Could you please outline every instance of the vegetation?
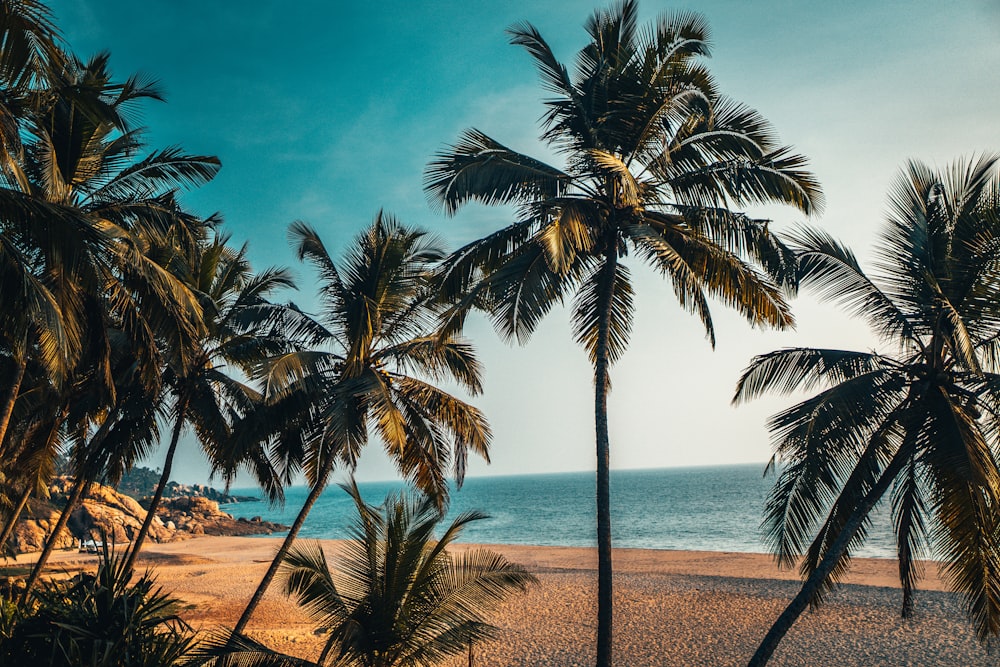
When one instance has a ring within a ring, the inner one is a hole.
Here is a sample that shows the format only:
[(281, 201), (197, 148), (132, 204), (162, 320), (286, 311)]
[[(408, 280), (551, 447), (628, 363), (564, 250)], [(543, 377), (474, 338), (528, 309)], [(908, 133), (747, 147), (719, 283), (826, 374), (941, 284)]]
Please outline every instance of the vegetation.
[(869, 278), (849, 250), (818, 229), (804, 229), (795, 237), (802, 283), (864, 320), (894, 353), (792, 348), (756, 357), (740, 379), (734, 401), (742, 401), (769, 391), (787, 393), (824, 386), (824, 390), (771, 418), (780, 472), (767, 504), (764, 526), (780, 565), (792, 565), (805, 550), (800, 569), (807, 582), (772, 628), (749, 664), (764, 665), (782, 637), (808, 604), (818, 605), (829, 587), (849, 569), (851, 552), (863, 543), (872, 508), (890, 492), (905, 617), (911, 613), (920, 557), (930, 544), (953, 588), (965, 596), (967, 608), (980, 640), (1000, 633), (1000, 525), (996, 509), (1000, 500), (1000, 471), (996, 458), (1000, 380), (996, 371), (1000, 341), (1000, 303), (996, 290), (1000, 273), (1000, 183), (995, 156), (955, 164), (941, 174), (916, 161), (909, 164), (890, 192), (890, 213), (876, 250), (877, 275)]
[[(821, 603), (865, 538), (872, 508), (889, 495), (906, 617), (912, 612), (919, 556), (933, 549), (983, 641), (1000, 633), (1000, 470), (997, 465), (1000, 401), (1000, 158), (983, 156), (939, 172), (912, 162), (891, 191), (891, 215), (878, 246), (878, 275), (866, 275), (850, 250), (819, 229), (804, 226), (784, 240), (744, 211), (753, 205), (783, 204), (810, 215), (822, 207), (822, 191), (801, 156), (782, 144), (761, 114), (720, 94), (707, 67), (709, 29), (697, 13), (666, 14), (649, 27), (639, 26), (636, 0), (597, 11), (585, 25), (590, 41), (577, 55), (572, 76), (533, 25), (510, 27), (511, 42), (528, 50), (548, 94), (540, 139), (562, 162), (550, 166), (470, 128), (425, 169), (425, 192), (449, 215), (471, 202), (512, 207), (514, 223), (447, 256), (441, 243), (381, 212), (336, 262), (313, 227), (298, 221), (289, 230), (297, 256), (318, 271), (320, 311), (316, 318), (277, 298), (295, 287), (286, 269), (255, 270), (215, 215), (204, 219), (183, 207), (180, 192), (212, 181), (221, 166), (216, 157), (148, 147), (136, 120), (143, 104), (163, 99), (157, 85), (141, 77), (116, 77), (107, 52), (81, 59), (64, 45), (47, 6), (36, 0), (0, 1), (0, 438), (0, 551), (29, 503), (44, 499), (58, 469), (74, 478), (60, 515), (18, 599), (0, 599), (0, 664), (164, 665), (236, 658), (242, 664), (309, 664), (254, 643), (242, 633), (276, 573), (284, 567), (286, 587), (330, 634), (320, 664), (434, 665), (494, 636), (485, 614), (534, 578), (490, 551), (446, 552), (464, 526), (484, 515), (463, 514), (433, 540), (448, 501), (449, 475), (461, 486), (470, 451), (488, 461), (491, 433), (484, 415), (451, 389), (475, 396), (482, 390), (482, 367), (461, 329), (471, 311), (487, 312), (503, 338), (524, 342), (552, 309), (570, 298), (573, 335), (593, 363), (597, 467), (598, 616), (597, 664), (612, 664), (612, 581), (608, 414), (611, 368), (628, 347), (634, 313), (631, 260), (666, 277), (683, 309), (697, 316), (713, 346), (712, 299), (734, 309), (753, 326), (787, 328), (794, 322), (787, 298), (801, 283), (867, 321), (891, 351), (882, 354), (793, 347), (755, 358), (739, 380), (736, 403), (769, 392), (821, 391), (771, 419), (780, 473), (766, 509), (765, 528), (781, 566), (800, 561), (805, 585), (765, 638), (751, 664), (764, 664), (804, 608)], [(168, 483), (180, 436), (189, 427), (225, 483), (247, 470), (274, 503), (299, 474), (311, 489), (286, 539), (232, 633), (194, 656), (194, 639), (149, 573), (135, 577), (134, 564)], [(169, 431), (163, 465), (150, 481), (149, 514), (120, 559), (105, 550), (96, 573), (60, 582), (40, 578), (57, 536), (92, 482), (119, 483), (160, 444), (163, 426)], [(378, 439), (399, 472), (423, 497), (390, 497), (380, 511), (349, 487), (359, 513), (353, 540), (333, 572), (322, 549), (291, 546), (337, 464), (352, 470), (369, 439)]]
[(110, 553), (105, 545), (95, 574), (83, 573), (67, 581), (47, 581), (42, 583), (29, 604), (16, 605), (11, 599), (0, 598), (0, 663), (7, 665), (49, 665), (53, 667), (88, 665), (92, 667), (163, 667), (187, 663), (195, 644), (194, 634), (175, 614), (176, 602), (157, 587), (153, 576), (148, 571), (132, 583), (132, 571), (125, 567), (123, 558)]
[(272, 430), (280, 452), (304, 468), (311, 490), (270, 567), (234, 630), (241, 634), (315, 502), (326, 485), (337, 460), (353, 467), (371, 432), (377, 434), (400, 472), (443, 508), (449, 492), (445, 476), (449, 466), (461, 485), (469, 450), (488, 460), (490, 429), (481, 411), (437, 386), (445, 380), (473, 394), (481, 392), (481, 369), (470, 344), (460, 338), (437, 331), (436, 322), (441, 308), (431, 287), (432, 268), (445, 254), (423, 231), (408, 229), (380, 212), (369, 228), (358, 237), (337, 267), (316, 232), (302, 222), (291, 225), (290, 233), (300, 258), (309, 260), (319, 270), (325, 348), (279, 355), (268, 364), (269, 405), (243, 424), (253, 440)]
[(794, 321), (780, 288), (794, 286), (794, 260), (764, 221), (750, 218), (734, 207), (763, 203), (784, 203), (810, 213), (820, 205), (820, 190), (801, 157), (778, 143), (766, 121), (757, 112), (721, 96), (699, 58), (708, 55), (708, 28), (696, 14), (666, 15), (647, 30), (637, 25), (637, 2), (628, 1), (596, 13), (586, 25), (591, 41), (577, 56), (574, 79), (533, 26), (520, 23), (509, 30), (513, 43), (524, 47), (535, 61), (545, 89), (555, 96), (548, 101), (541, 139), (565, 159), (565, 167), (554, 167), (515, 151), (473, 128), (431, 163), (426, 172), (426, 191), (451, 214), (469, 201), (517, 206), (517, 220), (512, 225), (456, 251), (445, 263), (442, 280), (443, 295), (458, 300), (452, 320), (458, 327), (471, 306), (489, 310), (500, 334), (523, 342), (551, 309), (572, 294), (573, 335), (594, 364), (597, 467), (597, 536), (599, 555), (597, 665), (611, 665), (612, 613), (612, 569), (607, 401), (611, 366), (626, 351), (633, 318), (633, 281), (625, 260), (629, 255), (663, 274), (671, 283), (681, 306), (699, 317), (713, 346), (715, 338), (708, 298), (713, 297), (738, 310), (754, 326), (788, 327)]
[[(356, 485), (344, 486), (354, 500), (358, 514), (348, 542), (338, 557), (339, 568), (332, 574), (322, 546), (295, 547), (282, 562), (286, 594), (294, 596), (329, 637), (316, 664), (367, 667), (398, 667), (439, 664), (471, 650), (472, 645), (494, 638), (498, 629), (488, 623), (485, 616), (508, 597), (536, 582), (532, 575), (495, 552), (480, 548), (453, 555), (447, 550), (469, 523), (487, 518), (483, 513), (471, 512), (457, 516), (437, 540), (433, 535), (444, 517), (434, 498), (427, 496), (388, 496), (380, 509), (364, 502)], [(290, 656), (282, 656), (241, 635), (234, 642), (225, 637), (205, 653), (222, 652), (244, 665), (293, 665), (312, 664)]]

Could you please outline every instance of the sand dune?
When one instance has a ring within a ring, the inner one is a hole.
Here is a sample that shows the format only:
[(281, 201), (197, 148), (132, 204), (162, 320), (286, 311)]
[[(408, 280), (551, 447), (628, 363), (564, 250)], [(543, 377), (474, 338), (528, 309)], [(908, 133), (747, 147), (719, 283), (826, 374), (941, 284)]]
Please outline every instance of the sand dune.
[[(619, 665), (710, 666), (743, 665), (773, 620), (797, 590), (796, 573), (778, 571), (768, 555), (640, 550), (616, 550), (615, 662)], [(805, 614), (776, 653), (772, 665), (942, 665), (995, 666), (1000, 658), (977, 645), (957, 597), (947, 592), (930, 563), (917, 598), (916, 617), (906, 623), (899, 618), (900, 591), (895, 585), (895, 561), (858, 559), (849, 579), (820, 611)], [(496, 667), (592, 665), (595, 621), (596, 553), (588, 549), (502, 545), (493, 547), (538, 575), (541, 584), (509, 604), (494, 621), (505, 630), (502, 642), (476, 648), (475, 664)], [(148, 547), (141, 560), (156, 568), (161, 585), (184, 601), (183, 617), (195, 627), (207, 630), (235, 623), (278, 545), (277, 538), (207, 537)], [(306, 617), (274, 587), (249, 625), (253, 635), (277, 649), (305, 657), (316, 657), (322, 641)], [(54, 561), (65, 566), (91, 563), (95, 558), (64, 551)], [(337, 542), (323, 542), (329, 556), (336, 553)]]

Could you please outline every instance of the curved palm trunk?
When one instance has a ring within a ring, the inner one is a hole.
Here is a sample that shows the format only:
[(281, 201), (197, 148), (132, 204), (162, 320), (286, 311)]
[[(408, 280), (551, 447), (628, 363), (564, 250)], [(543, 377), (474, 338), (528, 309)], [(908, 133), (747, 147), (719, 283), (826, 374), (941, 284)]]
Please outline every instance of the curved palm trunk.
[(877, 483), (860, 502), (819, 565), (804, 583), (800, 591), (774, 623), (748, 663), (748, 667), (761, 667), (766, 665), (780, 642), (805, 609), (824, 583), (868, 515), (887, 490), (906, 463), (906, 457), (897, 455), (883, 473)]
[(21, 599), (22, 605), (26, 602), (32, 589), (38, 580), (39, 576), (54, 548), (57, 536), (66, 526), (70, 516), (82, 497), (85, 489), (88, 485), (88, 481), (85, 476), (79, 475), (61, 514), (46, 543), (27, 581)]
[(281, 563), (284, 559), (314, 504), (326, 486), (327, 479), (332, 471), (335, 459), (331, 454), (324, 463), (317, 477), (317, 481), (311, 490), (283, 542), (243, 613), (233, 630), (233, 635), (242, 633), (273, 579)]
[(613, 290), (618, 257), (614, 245), (611, 246), (602, 271), (598, 306), (600, 314), (595, 360), (595, 419), (597, 466), (596, 491), (598, 557), (598, 615), (596, 667), (610, 667), (612, 663), (613, 614), (613, 578), (611, 533), (609, 460), (610, 446), (607, 413), (607, 397), (609, 385), (609, 369), (608, 346)]
[(5, 524), (3, 529), (0, 533), (0, 551), (2, 551), (6, 543), (12, 534), (21, 514), (23, 511), (31, 494), (32, 488), (32, 484), (28, 483), (25, 487), (14, 510)]
[[(1, 551), (15, 528), (21, 514), (25, 507), (33, 489), (33, 484), (30, 482), (25, 485), (25, 489), (19, 498), (19, 502), (0, 533), (0, 549)], [(46, 451), (52, 451), (53, 446), (60, 429), (68, 414), (70, 405), (66, 404), (61, 411), (51, 427), (50, 432), (46, 441)]]
[(9, 392), (0, 411), (0, 457), (1, 459), (5, 450), (5, 437), (8, 429), (15, 404), (26, 372), (27, 360), (26, 356), (17, 362), (17, 366), (12, 384)]
[(139, 532), (130, 546), (125, 564), (125, 569), (132, 569), (139, 552), (148, 534), (170, 477), (172, 464), (185, 418), (187, 406), (187, 400), (183, 398), (178, 408), (176, 420), (160, 478), (153, 496), (147, 509), (147, 513)]

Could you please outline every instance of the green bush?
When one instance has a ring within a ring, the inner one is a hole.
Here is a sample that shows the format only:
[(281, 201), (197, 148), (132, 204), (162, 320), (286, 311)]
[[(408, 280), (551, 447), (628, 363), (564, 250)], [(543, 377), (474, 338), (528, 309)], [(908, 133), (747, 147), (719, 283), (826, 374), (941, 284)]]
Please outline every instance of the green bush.
[(132, 571), (124, 569), (122, 558), (113, 557), (105, 546), (96, 573), (82, 573), (68, 580), (43, 582), (24, 604), (15, 604), (10, 593), (0, 599), (0, 665), (50, 665), (54, 667), (161, 667), (183, 664), (194, 643), (192, 630), (174, 613), (177, 601), (158, 588), (149, 570), (132, 583)]

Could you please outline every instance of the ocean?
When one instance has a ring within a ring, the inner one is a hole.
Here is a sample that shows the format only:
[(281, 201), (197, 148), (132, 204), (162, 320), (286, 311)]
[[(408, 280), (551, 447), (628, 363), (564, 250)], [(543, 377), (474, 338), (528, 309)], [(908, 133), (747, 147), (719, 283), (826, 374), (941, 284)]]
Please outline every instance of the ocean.
[[(760, 526), (765, 498), (776, 477), (762, 477), (764, 464), (611, 471), (613, 546), (620, 548), (635, 548), (766, 553)], [(595, 547), (595, 481), (593, 472), (568, 473), (470, 478), (452, 494), (448, 516), (473, 509), (488, 513), (491, 518), (467, 525), (460, 540), (469, 543), (516, 544)], [(344, 539), (354, 515), (353, 501), (338, 485), (330, 485), (319, 498), (299, 535), (304, 539)], [(223, 505), (222, 509), (238, 518), (259, 516), (266, 520), (291, 525), (308, 492), (306, 486), (287, 489), (285, 507), (272, 508), (265, 502), (246, 502)], [(895, 557), (889, 518), (882, 512), (873, 521), (865, 547), (855, 555), (871, 557)], [(359, 482), (359, 488), (365, 501), (379, 505), (387, 494), (405, 487), (399, 482)], [(234, 495), (259, 495), (257, 489), (232, 489)]]

